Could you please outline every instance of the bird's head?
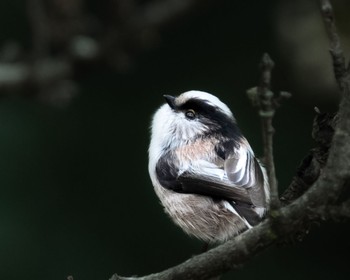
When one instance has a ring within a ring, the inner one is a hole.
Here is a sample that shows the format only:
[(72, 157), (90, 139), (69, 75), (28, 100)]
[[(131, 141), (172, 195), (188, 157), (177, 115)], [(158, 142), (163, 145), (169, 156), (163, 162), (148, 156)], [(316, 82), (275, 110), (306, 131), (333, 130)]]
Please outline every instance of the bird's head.
[(152, 126), (152, 135), (161, 138), (170, 145), (193, 140), (210, 135), (215, 137), (216, 136), (231, 138), (238, 128), (232, 113), (228, 107), (215, 96), (206, 92), (194, 91), (188, 91), (176, 97), (168, 95), (164, 95), (166, 102), (154, 115)]

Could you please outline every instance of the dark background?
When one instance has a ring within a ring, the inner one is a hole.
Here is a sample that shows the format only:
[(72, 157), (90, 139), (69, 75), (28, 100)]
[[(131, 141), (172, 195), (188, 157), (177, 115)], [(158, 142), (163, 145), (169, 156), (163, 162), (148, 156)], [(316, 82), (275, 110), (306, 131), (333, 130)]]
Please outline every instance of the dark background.
[[(276, 1), (232, 1), (226, 0), (197, 10), (166, 26), (161, 32), (160, 41), (151, 48), (137, 54), (130, 69), (122, 72), (102, 63), (77, 66), (75, 79), (79, 86), (79, 94), (64, 107), (51, 106), (36, 99), (6, 93), (0, 102), (0, 279), (65, 279), (70, 274), (76, 279), (107, 279), (114, 273), (127, 276), (153, 273), (177, 264), (200, 252), (203, 243), (187, 236), (168, 219), (158, 201), (148, 175), (148, 161), (149, 127), (152, 114), (163, 103), (162, 94), (177, 94), (192, 89), (204, 90), (215, 94), (231, 108), (257, 155), (262, 155), (259, 120), (246, 95), (245, 90), (258, 84), (258, 64), (263, 53), (268, 52), (276, 63), (273, 75), (273, 90), (277, 92), (281, 90), (292, 92), (293, 98), (284, 104), (274, 119), (276, 168), (281, 192), (288, 185), (300, 161), (312, 147), (311, 128), (315, 105), (323, 111), (335, 111), (337, 102), (337, 95), (334, 85), (321, 86), (324, 80), (293, 54), (294, 49), (304, 47), (281, 40), (279, 31), (294, 36), (287, 30), (278, 31), (282, 26), (279, 16), (286, 7)], [(329, 224), (311, 225), (311, 231), (302, 242), (296, 241), (286, 246), (275, 246), (262, 253), (239, 270), (229, 273), (222, 279), (311, 279), (346, 279), (349, 273), (349, 224)], [(31, 36), (26, 17), (24, 0), (2, 0), (0, 4), (0, 43), (16, 39), (26, 48), (30, 48)], [(285, 11), (292, 18), (291, 27), (300, 16), (315, 9), (316, 26), (323, 28), (316, 5), (304, 9), (300, 1), (288, 2), (296, 9)], [(316, 61), (324, 61), (325, 68), (330, 63), (327, 40), (316, 46), (325, 55), (317, 57)], [(333, 1), (340, 15), (339, 24), (340, 30), (345, 32), (343, 17), (346, 1)], [(305, 73), (302, 80), (291, 69)], [(97, 4), (91, 1), (91, 9), (95, 9)], [(302, 42), (306, 45), (312, 41), (306, 39)], [(314, 55), (313, 50), (305, 56)]]

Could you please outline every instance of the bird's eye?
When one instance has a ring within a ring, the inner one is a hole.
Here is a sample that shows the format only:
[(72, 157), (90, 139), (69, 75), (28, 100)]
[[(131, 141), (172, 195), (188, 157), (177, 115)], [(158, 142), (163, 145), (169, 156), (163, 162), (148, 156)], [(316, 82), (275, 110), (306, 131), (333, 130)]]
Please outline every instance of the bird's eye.
[(185, 114), (186, 118), (190, 119), (194, 119), (196, 116), (196, 114), (194, 110), (190, 109), (186, 111)]

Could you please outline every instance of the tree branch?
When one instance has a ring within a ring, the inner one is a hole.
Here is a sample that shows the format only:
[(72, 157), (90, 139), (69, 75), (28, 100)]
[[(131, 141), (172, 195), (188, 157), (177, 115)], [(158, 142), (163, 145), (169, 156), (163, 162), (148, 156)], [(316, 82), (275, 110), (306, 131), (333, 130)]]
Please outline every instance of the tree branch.
[(269, 181), (271, 201), (270, 204), (270, 213), (274, 214), (274, 210), (279, 208), (280, 204), (278, 192), (278, 188), (273, 155), (273, 141), (274, 129), (272, 125), (272, 121), (276, 110), (280, 105), (283, 100), (290, 97), (290, 94), (286, 92), (281, 92), (279, 96), (276, 98), (271, 90), (271, 73), (274, 66), (274, 62), (266, 52), (263, 56), (260, 64), (261, 74), (260, 84), (257, 88), (253, 88), (247, 91), (247, 93), (252, 102), (253, 106), (257, 107), (261, 119), (264, 153), (264, 163), (266, 167)]
[(345, 87), (348, 83), (344, 80), (347, 72), (349, 71), (350, 65), (349, 64), (347, 69), (346, 62), (344, 54), (341, 46), (339, 37), (335, 23), (334, 15), (332, 6), (329, 0), (319, 0), (319, 2), (321, 9), (323, 20), (325, 24), (325, 28), (330, 42), (330, 51), (332, 58), (335, 77), (338, 84), (341, 90)]
[[(342, 69), (336, 76), (341, 79), (340, 88), (342, 96), (336, 121), (331, 117), (332, 128), (334, 127), (331, 144), (326, 143), (328, 157), (326, 157), (324, 167), (316, 172), (312, 179), (313, 183), (302, 195), (298, 194), (298, 198), (282, 208), (275, 209), (277, 215), (268, 218), (260, 224), (229, 241), (207, 252), (192, 258), (181, 264), (161, 272), (142, 277), (123, 277), (114, 274), (110, 280), (142, 279), (144, 280), (157, 279), (207, 279), (221, 274), (230, 269), (234, 269), (273, 244), (292, 234), (309, 222), (316, 219), (324, 219), (328, 218), (325, 213), (336, 213), (340, 216), (349, 216), (350, 200), (346, 201), (338, 207), (337, 202), (344, 189), (350, 183), (350, 174), (349, 170), (350, 162), (350, 80), (349, 73), (345, 67), (336, 69), (339, 59), (338, 54), (343, 52), (337, 52), (331, 53), (336, 71)], [(314, 130), (315, 137), (321, 131)]]
[(317, 209), (315, 211), (321, 220), (331, 220), (337, 222), (341, 221), (348, 220), (350, 219), (350, 200), (344, 202), (339, 205), (331, 205), (321, 206)]
[(277, 180), (275, 170), (274, 160), (273, 153), (273, 136), (275, 131), (272, 125), (272, 121), (275, 113), (275, 107), (273, 104), (273, 93), (274, 92), (270, 91), (271, 85), (271, 73), (274, 66), (274, 63), (268, 54), (264, 53), (260, 66), (261, 70), (261, 77), (260, 84), (257, 92), (259, 100), (259, 114), (261, 118), (262, 126), (263, 139), (264, 155), (264, 161), (266, 165), (269, 182), (271, 197), (270, 210), (278, 209), (279, 205), (279, 200)]

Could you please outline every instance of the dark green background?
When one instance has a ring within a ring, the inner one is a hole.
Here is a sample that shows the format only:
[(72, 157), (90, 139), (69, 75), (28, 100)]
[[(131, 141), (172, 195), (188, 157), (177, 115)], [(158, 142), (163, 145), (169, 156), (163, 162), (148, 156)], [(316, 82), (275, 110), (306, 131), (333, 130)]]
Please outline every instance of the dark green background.
[[(148, 160), (149, 127), (152, 114), (162, 102), (162, 94), (176, 94), (192, 89), (209, 91), (222, 99), (233, 111), (244, 133), (259, 156), (262, 152), (258, 117), (246, 97), (245, 90), (257, 84), (258, 76), (257, 64), (265, 51), (269, 52), (277, 64), (273, 80), (274, 90), (287, 90), (293, 92), (293, 98), (280, 109), (274, 121), (276, 130), (275, 143), (276, 167), (281, 191), (290, 181), (299, 162), (312, 146), (311, 131), (314, 105), (324, 110), (334, 110), (336, 99), (312, 100), (296, 86), (298, 81), (289, 80), (288, 67), (282, 64), (284, 53), (277, 49), (272, 30), (274, 1), (227, 1), (206, 10), (201, 10), (164, 30), (161, 34), (162, 41), (154, 48), (138, 56), (132, 69), (124, 74), (118, 73), (109, 67), (95, 66), (79, 75), (80, 94), (67, 108), (56, 108), (25, 97), (3, 98), (0, 105), (0, 279), (65, 279), (69, 274), (78, 280), (108, 279), (115, 272), (124, 275), (142, 275), (159, 271), (181, 262), (200, 251), (202, 243), (187, 236), (166, 217), (153, 191), (147, 170)], [(302, 241), (288, 246), (279, 246), (268, 249), (238, 271), (228, 273), (223, 279), (327, 279), (334, 277), (345, 279), (349, 272), (349, 227), (345, 224), (313, 225), (311, 233)], [(26, 46), (30, 45), (30, 35), (24, 11), (24, 1), (2, 0), (0, 4), (0, 38), (2, 43), (9, 38), (21, 41)]]

